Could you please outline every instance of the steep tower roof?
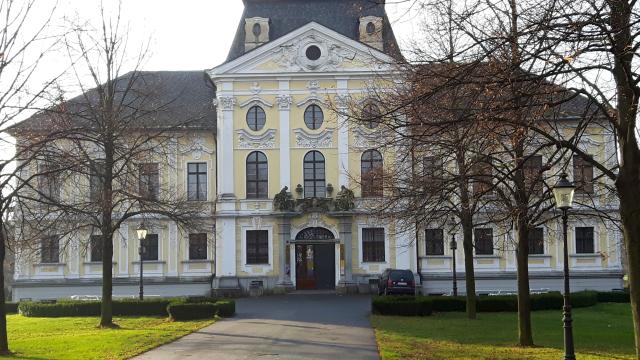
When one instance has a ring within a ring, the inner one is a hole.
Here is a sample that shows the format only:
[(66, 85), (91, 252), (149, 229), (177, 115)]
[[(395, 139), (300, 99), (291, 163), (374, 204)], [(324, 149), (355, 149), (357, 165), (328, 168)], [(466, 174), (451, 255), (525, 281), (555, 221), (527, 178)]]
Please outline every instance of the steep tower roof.
[(243, 0), (245, 7), (227, 58), (227, 63), (245, 54), (245, 19), (260, 17), (269, 19), (269, 41), (272, 41), (289, 33), (311, 22), (316, 22), (352, 39), (359, 42), (359, 23), (361, 17), (373, 16), (383, 18), (382, 39), (385, 53), (396, 58), (401, 58), (400, 51), (384, 7), (385, 0)]

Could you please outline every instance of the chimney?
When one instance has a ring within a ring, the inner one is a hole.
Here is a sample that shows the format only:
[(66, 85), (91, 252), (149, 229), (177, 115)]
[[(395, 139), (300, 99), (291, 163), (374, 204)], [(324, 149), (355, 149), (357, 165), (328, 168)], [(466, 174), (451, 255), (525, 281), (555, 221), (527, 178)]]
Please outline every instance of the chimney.
[(249, 52), (257, 47), (266, 43), (269, 41), (269, 18), (254, 17), (245, 19), (245, 52)]
[(359, 41), (368, 45), (381, 51), (384, 51), (383, 38), (383, 18), (374, 16), (360, 17), (359, 32)]

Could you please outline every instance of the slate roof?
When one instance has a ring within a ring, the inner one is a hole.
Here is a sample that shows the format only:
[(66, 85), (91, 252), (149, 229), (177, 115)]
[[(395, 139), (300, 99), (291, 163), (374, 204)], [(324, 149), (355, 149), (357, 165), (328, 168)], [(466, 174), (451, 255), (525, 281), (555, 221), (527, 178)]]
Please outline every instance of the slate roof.
[[(131, 127), (172, 128), (182, 128), (216, 130), (216, 111), (213, 101), (215, 97), (215, 88), (204, 71), (140, 71), (135, 73), (131, 72), (116, 79), (116, 98), (122, 99), (121, 116), (131, 120)], [(23, 131), (39, 131), (51, 129), (57, 125), (55, 119), (64, 114), (69, 114), (74, 126), (91, 126), (96, 122), (91, 108), (97, 106), (99, 97), (95, 88), (51, 108), (44, 110), (13, 126), (11, 130), (15, 133)]]
[(359, 41), (359, 18), (366, 16), (375, 16), (384, 18), (383, 33), (384, 52), (392, 57), (400, 59), (402, 58), (398, 45), (384, 7), (384, 1), (378, 0), (243, 0), (245, 7), (226, 61), (231, 61), (245, 54), (245, 31), (244, 27), (246, 18), (261, 17), (270, 19), (270, 42), (279, 38), (311, 22), (316, 22), (354, 40)]

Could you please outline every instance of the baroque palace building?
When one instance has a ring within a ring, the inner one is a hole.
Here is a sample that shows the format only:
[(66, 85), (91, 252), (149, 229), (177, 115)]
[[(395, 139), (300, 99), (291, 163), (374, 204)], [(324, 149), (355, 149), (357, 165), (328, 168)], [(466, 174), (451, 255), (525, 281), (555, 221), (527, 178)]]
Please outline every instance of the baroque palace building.
[[(347, 119), (334, 109), (345, 109), (350, 99), (363, 99), (378, 78), (393, 81), (390, 63), (401, 55), (383, 5), (363, 0), (244, 0), (245, 8), (226, 62), (203, 72), (149, 72), (155, 86), (170, 95), (181, 94), (175, 102), (181, 109), (165, 116), (189, 116), (191, 111), (204, 110), (206, 125), (188, 132), (174, 149), (175, 169), (169, 170), (162, 166), (154, 172), (159, 184), (187, 194), (191, 200), (211, 203), (215, 226), (207, 234), (183, 234), (169, 220), (151, 224), (151, 250), (144, 260), (145, 290), (149, 295), (172, 296), (246, 291), (253, 283), (275, 292), (310, 289), (362, 292), (370, 290), (370, 281), (387, 268), (409, 269), (420, 275), (423, 294), (451, 293), (452, 254), (447, 245), (448, 229), (399, 230), (399, 223), (372, 216), (362, 204), (363, 199), (380, 195), (373, 189), (363, 189), (353, 180), (378, 163), (395, 159), (373, 148), (375, 129), (346, 126)], [(17, 256), (13, 298), (49, 299), (75, 295), (100, 295), (101, 264), (92, 252), (47, 243), (36, 256)], [(570, 225), (570, 247), (573, 290), (622, 288), (621, 233), (608, 221), (572, 218)], [(515, 291), (516, 276), (514, 249), (493, 247), (511, 232), (492, 225), (474, 232), (486, 246), (478, 247), (475, 261), (478, 292)], [(555, 222), (534, 232), (542, 238), (530, 258), (531, 289), (561, 289), (562, 249), (559, 239), (560, 223)], [(114, 242), (114, 296), (136, 295), (140, 267), (136, 231), (139, 219), (124, 223)], [(612, 135), (598, 130), (591, 133), (583, 148), (600, 159), (615, 158), (615, 145)], [(572, 170), (593, 178), (593, 169), (575, 159)], [(597, 205), (614, 213), (617, 205), (597, 195)], [(464, 273), (462, 250), (457, 252), (457, 272)]]

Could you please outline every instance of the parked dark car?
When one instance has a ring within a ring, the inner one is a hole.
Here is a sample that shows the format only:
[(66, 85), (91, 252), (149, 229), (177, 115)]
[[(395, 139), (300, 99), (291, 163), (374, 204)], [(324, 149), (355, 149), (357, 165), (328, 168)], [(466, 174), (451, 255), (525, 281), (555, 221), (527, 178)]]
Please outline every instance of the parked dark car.
[(415, 295), (415, 283), (413, 271), (408, 270), (386, 269), (380, 277), (378, 288), (378, 295), (384, 295), (401, 294), (410, 295)]

